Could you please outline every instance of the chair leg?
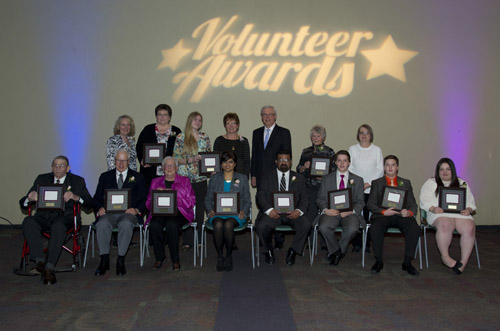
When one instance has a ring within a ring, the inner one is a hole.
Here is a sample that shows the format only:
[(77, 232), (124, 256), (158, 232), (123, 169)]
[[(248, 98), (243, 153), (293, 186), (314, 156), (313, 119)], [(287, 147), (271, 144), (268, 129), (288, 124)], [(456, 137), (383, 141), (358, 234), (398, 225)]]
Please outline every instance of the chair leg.
[(139, 230), (140, 242), (139, 248), (140, 250), (140, 266), (143, 267), (144, 263), (144, 254), (143, 237), (143, 226), (140, 226)]
[(478, 249), (477, 240), (475, 240), (475, 247), (476, 257), (477, 259), (478, 269), (481, 269), (480, 259), (479, 257), (479, 253)]
[[(83, 268), (87, 267), (86, 266), (87, 257), (88, 251), (89, 243), (91, 239), (92, 228), (89, 224), (89, 230), (87, 238), (85, 252), (83, 264)], [(92, 245), (92, 258), (93, 256), (93, 243)]]
[(313, 231), (313, 244), (312, 251), (310, 251), (310, 262), (312, 267), (314, 260), (315, 253), (316, 255), (317, 253), (317, 249), (318, 229), (318, 225), (315, 225)]
[(257, 255), (256, 253), (257, 259), (257, 267), (261, 266), (260, 265), (260, 261), (259, 246), (260, 245), (259, 241), (259, 237), (257, 234), (256, 239), (256, 247)]
[[(193, 262), (194, 266), (196, 266), (198, 251), (198, 243), (199, 245), (198, 236), (197, 225), (195, 225), (194, 228), (194, 245), (193, 258)], [(202, 249), (201, 247), (200, 250)], [(201, 260), (201, 257), (200, 258)]]
[(370, 224), (366, 224), (366, 226), (364, 230), (363, 228), (362, 241), (362, 268), (366, 267), (365, 266), (365, 252), (367, 239), (367, 235), (370, 227)]
[(201, 249), (200, 263), (200, 267), (203, 267), (203, 254), (204, 256), (203, 252), (204, 246), (206, 243), (206, 231), (205, 224), (202, 225), (201, 238), (201, 244), (200, 251)]
[(421, 239), (419, 238), (418, 242), (418, 246), (419, 260), (420, 270), (424, 269), (423, 268), (422, 259), (421, 242)]
[(427, 270), (429, 268), (428, 255), (427, 237), (426, 236), (427, 230), (427, 226), (424, 226), (424, 244), (425, 258), (426, 266)]
[(255, 269), (255, 250), (254, 243), (255, 245), (254, 239), (254, 235), (253, 226), (250, 227), (251, 233), (251, 238), (252, 254), (252, 261), (253, 269)]

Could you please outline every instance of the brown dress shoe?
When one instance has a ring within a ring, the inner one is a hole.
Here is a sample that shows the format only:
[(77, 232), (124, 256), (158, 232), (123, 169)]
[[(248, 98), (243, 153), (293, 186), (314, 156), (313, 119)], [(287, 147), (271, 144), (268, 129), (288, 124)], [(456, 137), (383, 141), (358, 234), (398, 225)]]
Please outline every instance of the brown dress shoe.
[(49, 270), (45, 269), (43, 273), (43, 283), (46, 285), (52, 285), (56, 283), (57, 282), (54, 270)]
[(161, 260), (163, 261), (156, 261), (153, 266), (154, 271), (156, 269), (160, 269), (162, 267), (163, 263), (166, 260)]
[(42, 262), (38, 262), (35, 267), (32, 267), (29, 271), (30, 274), (35, 275), (41, 275), (45, 269), (45, 264)]
[(179, 262), (175, 263), (173, 263), (172, 268), (175, 272), (176, 271), (180, 270), (181, 267)]

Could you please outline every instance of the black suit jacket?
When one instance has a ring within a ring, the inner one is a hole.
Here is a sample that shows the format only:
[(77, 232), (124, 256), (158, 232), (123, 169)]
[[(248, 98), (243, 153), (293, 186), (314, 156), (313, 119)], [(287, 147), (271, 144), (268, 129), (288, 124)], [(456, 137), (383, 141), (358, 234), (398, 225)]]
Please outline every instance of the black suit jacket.
[[(372, 214), (372, 217), (381, 216), (384, 209), (381, 207), (384, 191), (387, 186), (386, 179), (386, 175), (380, 178), (372, 181), (371, 185), (371, 189), (369, 198), (367, 202), (367, 207)], [(397, 176), (397, 188), (407, 190), (407, 194), (403, 205), (403, 209), (411, 210), (416, 217), (418, 206), (415, 199), (412, 187), (410, 180)]]
[[(71, 173), (67, 173), (66, 178), (64, 183), (64, 187), (63, 192), (70, 191), (79, 196), (83, 201), (83, 207), (88, 208), (93, 208), (93, 200), (86, 186), (85, 179), (77, 175)], [(22, 209), (28, 209), (24, 204), (26, 200), (29, 193), (33, 191), (37, 191), (38, 185), (49, 185), (54, 184), (54, 177), (53, 173), (48, 173), (44, 174), (38, 175), (33, 184), (26, 195), (21, 198), (19, 202)], [(73, 206), (75, 202), (74, 200), (69, 200), (65, 205), (64, 215), (73, 215)], [(54, 211), (48, 211), (43, 210), (35, 212), (38, 216), (50, 213), (54, 213)]]
[[(131, 189), (131, 208), (137, 208), (142, 214), (146, 209), (147, 194), (145, 181), (143, 175), (129, 168), (122, 189)], [(99, 180), (94, 197), (95, 205), (94, 209), (96, 214), (101, 207), (104, 208), (105, 192), (106, 189), (118, 189), (116, 174), (116, 168), (101, 174)], [(140, 220), (142, 220), (141, 216), (137, 215)]]
[(264, 134), (265, 126), (261, 127), (253, 131), (252, 146), (251, 176), (257, 178), (257, 186), (259, 181), (263, 175), (276, 169), (276, 165), (275, 161), (277, 152), (281, 150), (286, 150), (292, 153), (291, 138), (290, 132), (288, 129), (281, 127), (276, 124), (269, 138), (266, 149), (264, 149)]
[[(257, 205), (259, 209), (258, 219), (260, 219), (267, 209), (274, 208), (273, 197), (273, 192), (279, 191), (279, 186), (277, 170), (275, 169), (268, 172), (268, 174), (259, 181), (256, 198)], [(306, 181), (304, 176), (296, 172), (290, 171), (288, 187), (288, 191), (295, 193), (295, 209), (300, 209), (304, 214), (307, 210), (309, 203), (309, 192), (306, 185)]]

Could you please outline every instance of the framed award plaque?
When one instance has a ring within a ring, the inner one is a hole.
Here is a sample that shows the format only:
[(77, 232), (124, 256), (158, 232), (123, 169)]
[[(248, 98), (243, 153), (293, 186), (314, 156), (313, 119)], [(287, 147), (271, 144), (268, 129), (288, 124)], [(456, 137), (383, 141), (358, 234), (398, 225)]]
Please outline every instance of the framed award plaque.
[(216, 215), (238, 215), (240, 210), (239, 192), (214, 192), (214, 205), (215, 203), (214, 210)]
[(331, 167), (332, 159), (327, 157), (312, 157), (311, 161), (310, 170), (310, 176), (316, 177), (323, 176), (327, 175), (330, 171)]
[(461, 188), (439, 187), (439, 207), (443, 209), (445, 212), (454, 213), (459, 213), (466, 208), (466, 188)]
[(352, 188), (345, 188), (347, 189), (328, 191), (328, 209), (335, 209), (340, 212), (351, 211), (353, 210), (352, 197)]
[(148, 143), (143, 146), (144, 152), (144, 163), (147, 164), (156, 165), (160, 165), (162, 162), (166, 152), (164, 143)]
[(105, 209), (107, 213), (122, 213), (129, 209), (130, 205), (131, 189), (105, 189)]
[(295, 196), (294, 192), (287, 192), (281, 191), (279, 192), (274, 192), (273, 195), (273, 201), (274, 209), (275, 209), (281, 214), (285, 214), (294, 210), (295, 210)]
[(152, 194), (151, 199), (151, 212), (153, 216), (177, 216), (177, 190), (153, 190), (151, 194)]
[(384, 208), (392, 208), (397, 211), (402, 211), (407, 192), (407, 190), (394, 187), (386, 187), (384, 191), (383, 199), (381, 207)]
[(214, 172), (220, 172), (221, 170), (221, 166), (220, 159), (221, 155), (220, 153), (206, 152), (200, 152), (199, 155), (201, 156), (201, 160), (199, 162), (199, 174), (205, 176), (209, 176)]
[(63, 196), (64, 194), (64, 185), (60, 184), (53, 184), (51, 185), (38, 185), (37, 192), (38, 198), (36, 202), (36, 208), (39, 210), (64, 210), (65, 204)]

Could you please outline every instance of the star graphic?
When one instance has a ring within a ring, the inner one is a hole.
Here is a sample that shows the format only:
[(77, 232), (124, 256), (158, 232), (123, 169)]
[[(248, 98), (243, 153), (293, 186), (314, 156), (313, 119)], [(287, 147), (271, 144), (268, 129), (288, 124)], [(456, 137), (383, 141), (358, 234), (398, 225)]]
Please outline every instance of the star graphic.
[(157, 70), (169, 67), (174, 71), (175, 71), (181, 59), (186, 55), (192, 51), (192, 50), (183, 47), (183, 39), (180, 39), (176, 45), (172, 48), (164, 50), (162, 50), (163, 61), (158, 65)]
[(391, 35), (389, 35), (385, 40), (379, 49), (360, 51), (371, 63), (371, 65), (367, 77), (368, 80), (387, 74), (405, 83), (406, 79), (404, 67), (405, 63), (412, 59), (418, 52), (408, 50), (398, 49)]

